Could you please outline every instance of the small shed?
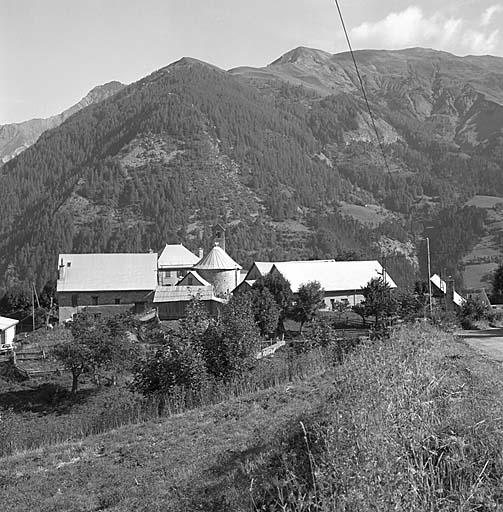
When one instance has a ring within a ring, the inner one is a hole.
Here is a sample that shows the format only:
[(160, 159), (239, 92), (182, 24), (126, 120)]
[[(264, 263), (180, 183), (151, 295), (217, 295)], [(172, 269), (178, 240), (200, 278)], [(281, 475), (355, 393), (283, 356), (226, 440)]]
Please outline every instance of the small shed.
[(0, 316), (0, 346), (5, 346), (3, 345), (11, 346), (13, 345), (14, 339), (16, 332), (16, 326), (19, 322), (18, 320), (6, 317)]
[(217, 316), (220, 305), (226, 302), (214, 294), (212, 284), (205, 286), (158, 286), (155, 292), (154, 299), (154, 305), (158, 311), (158, 316), (160, 320), (176, 320), (185, 317), (187, 308), (191, 301), (195, 299), (199, 300), (211, 316)]

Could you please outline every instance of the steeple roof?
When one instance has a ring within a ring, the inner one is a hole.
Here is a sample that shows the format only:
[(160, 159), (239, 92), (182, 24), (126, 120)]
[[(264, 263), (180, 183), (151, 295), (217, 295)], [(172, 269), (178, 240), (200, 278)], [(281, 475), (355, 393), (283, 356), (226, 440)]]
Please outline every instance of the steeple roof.
[(216, 245), (212, 249), (209, 253), (200, 260), (200, 261), (192, 267), (196, 270), (230, 270), (241, 269), (242, 267), (229, 256), (220, 246)]

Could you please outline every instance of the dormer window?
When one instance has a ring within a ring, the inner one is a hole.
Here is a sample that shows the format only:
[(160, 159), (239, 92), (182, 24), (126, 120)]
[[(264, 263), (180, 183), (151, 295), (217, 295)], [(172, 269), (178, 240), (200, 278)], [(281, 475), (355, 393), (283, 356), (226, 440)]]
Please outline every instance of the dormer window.
[(67, 263), (67, 267), (71, 267), (71, 263), (69, 260)]

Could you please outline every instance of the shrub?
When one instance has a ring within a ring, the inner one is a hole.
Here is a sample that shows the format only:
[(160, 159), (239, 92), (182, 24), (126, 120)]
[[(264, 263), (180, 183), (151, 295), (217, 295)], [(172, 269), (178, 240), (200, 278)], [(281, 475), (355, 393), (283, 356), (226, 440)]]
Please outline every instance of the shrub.
[(486, 318), (489, 311), (487, 306), (478, 298), (468, 298), (465, 302), (461, 308), (458, 313), (458, 317), (463, 328), (464, 329), (471, 329), (475, 327), (474, 322), (482, 320), (484, 318)]
[(254, 355), (259, 351), (259, 333), (254, 318), (251, 300), (249, 294), (234, 296), (222, 309), (221, 315), (217, 322), (209, 326), (202, 338), (202, 347), (204, 359), (208, 372), (218, 380), (229, 381), (250, 367), (254, 362)]

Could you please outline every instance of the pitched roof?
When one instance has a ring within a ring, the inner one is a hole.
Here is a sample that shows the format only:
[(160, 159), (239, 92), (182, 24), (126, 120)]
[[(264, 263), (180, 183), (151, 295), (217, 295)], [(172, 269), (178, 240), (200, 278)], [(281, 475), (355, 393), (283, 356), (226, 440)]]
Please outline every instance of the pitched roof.
[[(279, 271), (290, 283), (292, 290), (295, 294), (302, 285), (312, 281), (318, 281), (323, 289), (328, 292), (351, 290), (359, 290), (367, 285), (372, 278), (382, 277), (383, 273), (383, 269), (381, 265), (377, 260), (365, 261), (345, 261), (323, 260), (317, 260), (313, 261), (296, 261), (275, 263), (272, 271)], [(391, 288), (396, 288), (396, 284), (386, 272), (386, 282), (387, 282)]]
[(215, 296), (213, 292), (213, 288), (210, 284), (209, 286), (158, 286), (156, 289), (153, 302), (155, 303), (172, 302), (180, 302), (193, 300), (195, 298), (202, 301), (207, 301), (209, 300), (219, 302), (225, 302), (224, 300)]
[(264, 276), (270, 272), (274, 264), (274, 262), (254, 262), (253, 266), (254, 265), (262, 276)]
[[(439, 275), (435, 274), (429, 278), (431, 283), (435, 285), (443, 294), (446, 294), (447, 287), (445, 281), (441, 279)], [(464, 303), (467, 300), (458, 293), (454, 289), (453, 300), (455, 304), (461, 307)]]
[(106, 254), (59, 254), (58, 265), (63, 261), (64, 269), (63, 279), (57, 281), (57, 292), (110, 291), (153, 290), (157, 287), (157, 253), (110, 253)]
[(6, 317), (0, 316), (0, 331), (3, 331), (19, 323), (19, 320), (14, 319)]
[(194, 269), (211, 270), (230, 270), (241, 269), (242, 267), (231, 258), (220, 246), (217, 245), (212, 248), (212, 250), (205, 256), (195, 265), (194, 264)]
[(189, 268), (199, 261), (200, 258), (194, 254), (184, 246), (181, 244), (166, 244), (158, 260), (158, 264), (159, 268), (168, 268), (173, 267), (177, 268), (184, 267)]
[[(254, 262), (252, 266), (246, 275), (245, 280), (253, 280), (257, 279), (257, 271), (262, 277), (268, 274), (276, 263), (286, 263), (288, 262)], [(334, 259), (329, 259), (327, 260), (309, 260), (312, 262), (334, 262)], [(289, 261), (288, 263), (304, 263), (304, 261)]]
[[(195, 271), (191, 270), (175, 285), (178, 286), (211, 286), (211, 283), (210, 283), (203, 278)], [(187, 283), (189, 276), (191, 276), (199, 282), (199, 285), (190, 285)]]

